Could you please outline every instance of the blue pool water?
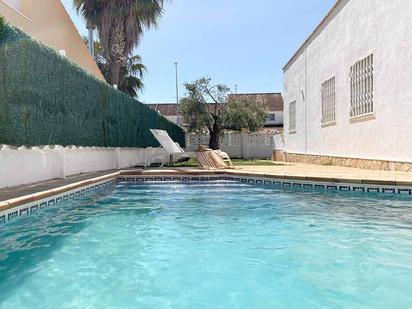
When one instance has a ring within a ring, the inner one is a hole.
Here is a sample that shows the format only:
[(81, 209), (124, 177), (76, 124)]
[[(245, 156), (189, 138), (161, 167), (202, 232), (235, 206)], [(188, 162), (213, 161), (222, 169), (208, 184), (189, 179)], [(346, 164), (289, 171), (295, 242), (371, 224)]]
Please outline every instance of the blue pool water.
[(411, 200), (382, 195), (293, 191), (224, 182), (226, 183), (170, 184), (119, 184), (111, 188), (0, 226), (0, 308), (58, 309), (63, 308), (197, 308), (258, 308), (412, 308), (412, 211)]

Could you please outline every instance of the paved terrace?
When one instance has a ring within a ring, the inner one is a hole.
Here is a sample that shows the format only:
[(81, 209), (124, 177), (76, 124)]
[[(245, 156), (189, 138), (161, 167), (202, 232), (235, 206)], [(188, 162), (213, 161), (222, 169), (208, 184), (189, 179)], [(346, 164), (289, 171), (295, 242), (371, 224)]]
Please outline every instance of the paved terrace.
[(350, 183), (367, 183), (380, 182), (383, 184), (412, 186), (412, 172), (388, 171), (371, 170), (334, 166), (315, 165), (300, 163), (285, 163), (277, 166), (245, 166), (237, 167), (235, 171), (246, 171), (255, 173), (276, 175), (290, 177), (305, 178), (319, 178), (318, 181), (329, 181), (342, 182), (346, 181)]
[[(196, 168), (166, 168), (162, 169), (156, 168), (143, 170), (139, 168), (121, 170), (125, 174), (132, 174), (141, 173), (145, 175), (158, 175), (166, 173), (170, 175), (186, 173), (193, 175), (223, 173), (228, 172), (238, 175), (250, 176), (257, 175), (269, 175), (276, 178), (302, 180), (331, 182), (352, 183), (363, 183), (389, 185), (393, 185), (412, 186), (412, 172), (399, 172), (368, 170), (333, 166), (325, 166), (294, 163), (288, 163), (271, 166), (241, 166), (237, 167), (233, 170), (207, 171)], [(57, 193), (59, 188), (70, 186), (77, 186), (82, 185), (96, 178), (108, 176), (112, 176), (119, 173), (116, 169), (107, 171), (71, 176), (64, 179), (56, 179), (32, 184), (0, 189), (0, 208), (5, 201), (14, 200), (27, 200), (23, 197), (38, 195), (43, 192), (50, 192)]]

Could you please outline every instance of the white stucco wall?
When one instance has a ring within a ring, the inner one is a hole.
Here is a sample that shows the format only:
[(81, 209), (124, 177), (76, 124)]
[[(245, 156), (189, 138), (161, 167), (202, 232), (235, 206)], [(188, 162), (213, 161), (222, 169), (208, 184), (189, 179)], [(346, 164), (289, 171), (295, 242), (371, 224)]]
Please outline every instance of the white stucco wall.
[(16, 148), (0, 144), (0, 188), (8, 187), (31, 183), (90, 172), (118, 169), (144, 165), (146, 159), (151, 158), (154, 154), (165, 153), (163, 149), (155, 148), (118, 148), (74, 147), (48, 146), (40, 148), (36, 147), (29, 148), (23, 147)]
[(273, 140), (274, 150), (283, 151), (285, 150), (285, 146), (284, 137), (283, 133), (279, 133), (281, 134), (276, 134), (273, 136)]
[[(285, 68), (284, 76), (285, 124), (285, 136), (286, 148), (288, 152), (370, 159), (374, 159), (412, 162), (412, 7), (412, 0), (379, 1), (375, 0), (343, 0), (337, 9), (337, 13), (320, 33), (308, 45), (294, 62)], [(372, 53), (374, 57), (374, 103), (375, 119), (352, 123), (349, 116), (350, 106), (350, 66)], [(321, 127), (321, 84), (334, 75), (336, 79), (336, 126)], [(289, 102), (297, 100), (297, 128), (295, 134), (289, 134)]]

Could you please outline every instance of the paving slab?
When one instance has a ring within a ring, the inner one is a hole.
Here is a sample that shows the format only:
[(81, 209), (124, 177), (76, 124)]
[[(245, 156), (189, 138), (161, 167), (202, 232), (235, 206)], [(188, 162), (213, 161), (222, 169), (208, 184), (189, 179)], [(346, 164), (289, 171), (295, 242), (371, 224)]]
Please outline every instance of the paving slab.
[(259, 172), (269, 174), (274, 174), (294, 176), (302, 176), (311, 177), (330, 178), (338, 180), (343, 180), (355, 182), (356, 180), (375, 181), (383, 181), (400, 183), (400, 182), (412, 184), (412, 172), (388, 171), (369, 170), (345, 167), (333, 166), (316, 165), (297, 163), (285, 163), (284, 165), (268, 166), (245, 166), (237, 167), (236, 170), (239, 170), (251, 172)]
[(3, 201), (16, 198), (23, 196), (54, 189), (81, 181), (109, 174), (115, 172), (115, 170), (109, 170), (105, 171), (86, 173), (78, 175), (69, 176), (63, 179), (55, 179), (17, 186), (5, 188), (0, 189), (0, 201)]
[[(314, 181), (321, 181), (347, 183), (392, 184), (390, 185), (412, 186), (412, 172), (386, 171), (369, 170), (343, 167), (316, 165), (296, 163), (285, 163), (285, 164), (270, 166), (238, 166), (234, 169), (229, 170), (207, 171), (197, 168), (153, 168), (149, 169), (133, 168), (121, 170), (122, 175), (144, 174), (147, 175), (159, 175), (163, 173), (172, 174), (187, 173), (193, 175), (199, 175), (213, 173), (218, 174), (227, 173), (231, 173), (239, 175), (264, 176), (270, 176), (285, 179), (290, 179)], [(71, 176), (64, 179), (56, 179), (18, 186), (0, 189), (0, 202), (55, 189), (68, 185), (118, 172), (120, 170), (108, 170)]]

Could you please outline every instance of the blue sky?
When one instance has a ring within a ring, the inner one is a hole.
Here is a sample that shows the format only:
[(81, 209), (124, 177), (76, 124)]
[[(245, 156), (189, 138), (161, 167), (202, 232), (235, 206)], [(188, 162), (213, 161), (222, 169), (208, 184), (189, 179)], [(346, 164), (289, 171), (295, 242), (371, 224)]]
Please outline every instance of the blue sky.
[[(139, 99), (147, 103), (163, 103), (176, 101), (174, 64), (176, 60), (179, 64), (179, 74), (180, 94), (184, 93), (183, 83), (208, 75), (217, 83), (223, 83), (234, 89), (237, 84), (237, 92), (281, 92), (283, 87), (282, 68), (301, 44), (319, 23), (333, 5), (335, 0), (211, 0), (204, 1), (184, 0), (174, 0), (166, 3), (164, 16), (160, 19), (158, 28), (146, 31), (142, 40), (136, 51), (142, 56), (145, 64), (148, 68), (148, 73), (145, 79), (146, 89)], [(72, 0), (62, 0), (80, 33), (86, 33), (84, 23), (72, 8)]]

